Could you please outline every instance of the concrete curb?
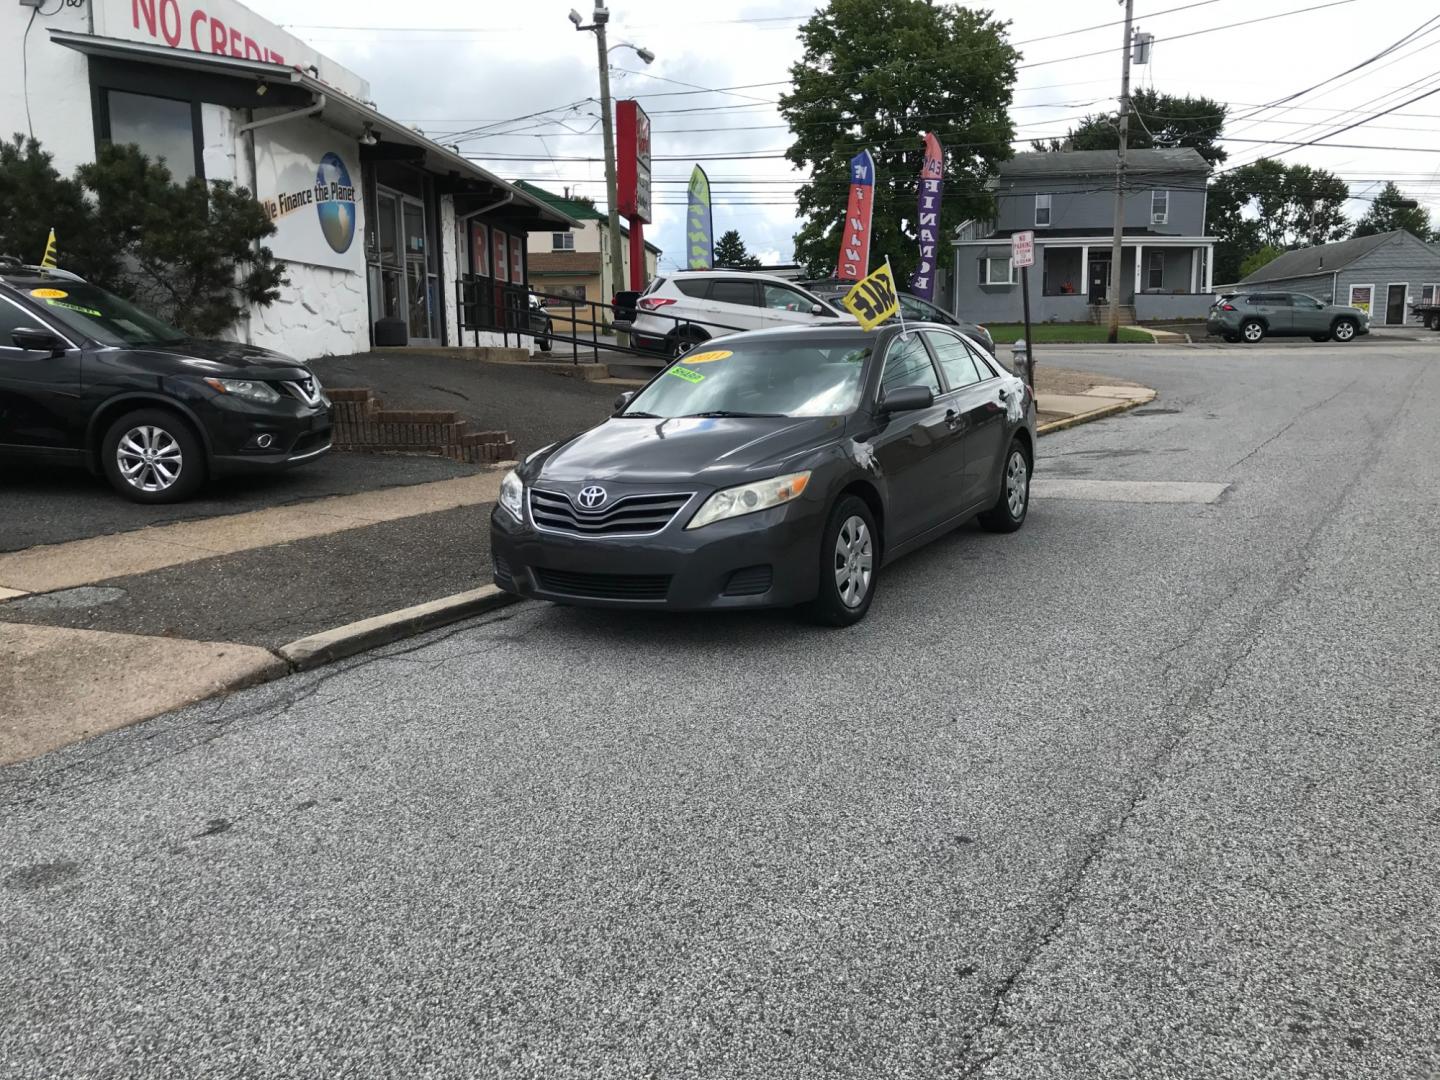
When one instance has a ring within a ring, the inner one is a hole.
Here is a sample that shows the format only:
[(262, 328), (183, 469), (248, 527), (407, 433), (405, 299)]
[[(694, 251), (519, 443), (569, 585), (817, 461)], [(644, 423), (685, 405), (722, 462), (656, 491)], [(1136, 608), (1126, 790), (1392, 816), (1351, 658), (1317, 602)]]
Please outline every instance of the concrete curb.
[(1037, 435), (1044, 436), (1123, 412), (1149, 402), (1136, 400), (1119, 401), (1104, 407), (1046, 423), (1037, 427)]
[(274, 651), (295, 671), (304, 671), (452, 623), (490, 612), (517, 602), (520, 598), (491, 585), (352, 623), (294, 641)]

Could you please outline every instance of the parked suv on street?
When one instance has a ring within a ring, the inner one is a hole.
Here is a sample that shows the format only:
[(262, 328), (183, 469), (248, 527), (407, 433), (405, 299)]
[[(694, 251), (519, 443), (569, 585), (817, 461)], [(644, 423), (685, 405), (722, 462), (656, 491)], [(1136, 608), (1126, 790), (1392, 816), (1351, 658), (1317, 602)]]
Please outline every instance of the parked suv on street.
[(1268, 336), (1308, 336), (1315, 342), (1330, 340), (1345, 342), (1369, 333), (1369, 317), (1362, 309), (1324, 303), (1306, 294), (1257, 291), (1221, 295), (1210, 309), (1207, 319), (1207, 332), (1230, 342), (1258, 343)]
[(48, 460), (82, 465), (105, 476), (123, 496), (141, 503), (173, 503), (191, 496), (209, 476), (228, 472), (281, 469), (315, 459), (331, 449), (331, 406), (317, 379), (303, 364), (271, 351), (234, 342), (192, 339), (116, 296), (69, 273), (24, 266), (14, 259), (0, 259), (0, 459)]
[(704, 341), (738, 331), (762, 329), (793, 325), (857, 325), (857, 320), (843, 309), (779, 277), (733, 270), (679, 272), (652, 280), (636, 301), (634, 320), (617, 322), (617, 328), (630, 332), (635, 348), (679, 358)]

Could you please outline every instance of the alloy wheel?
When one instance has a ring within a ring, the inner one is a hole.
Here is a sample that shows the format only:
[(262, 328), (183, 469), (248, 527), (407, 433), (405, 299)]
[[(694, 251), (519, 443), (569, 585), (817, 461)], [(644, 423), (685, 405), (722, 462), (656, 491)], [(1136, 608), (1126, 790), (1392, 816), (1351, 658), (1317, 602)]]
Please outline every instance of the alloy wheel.
[(149, 493), (162, 492), (172, 487), (179, 478), (183, 465), (183, 455), (179, 442), (163, 428), (151, 425), (140, 425), (129, 430), (119, 440), (115, 451), (119, 472), (130, 485), (138, 490)]
[(1348, 341), (1354, 334), (1354, 326), (1348, 322), (1340, 322), (1335, 329), (1335, 336), (1338, 341)]
[(853, 515), (842, 524), (836, 539), (834, 554), (834, 571), (837, 591), (843, 603), (850, 608), (859, 607), (869, 593), (873, 571), (873, 546), (869, 528), (859, 516)]
[(1256, 342), (1260, 341), (1263, 335), (1263, 328), (1257, 323), (1249, 323), (1243, 329), (1243, 336), (1247, 342)]
[(1011, 453), (1006, 472), (1006, 494), (1009, 511), (1012, 517), (1017, 520), (1021, 518), (1025, 511), (1028, 494), (1028, 467), (1023, 453), (1017, 449)]

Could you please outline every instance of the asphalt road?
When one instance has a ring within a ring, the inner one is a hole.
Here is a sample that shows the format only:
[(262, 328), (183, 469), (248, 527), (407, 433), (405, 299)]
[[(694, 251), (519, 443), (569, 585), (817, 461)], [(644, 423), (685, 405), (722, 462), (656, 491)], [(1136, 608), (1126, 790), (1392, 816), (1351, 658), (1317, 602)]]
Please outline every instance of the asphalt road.
[(1004, 538), (966, 528), (887, 570), (868, 621), (845, 633), (804, 628), (786, 617), (646, 618), (528, 605), (340, 666), (237, 694), (0, 772), (0, 1071), (8, 1077), (1056, 1078), (1420, 1078), (1440, 1073), (1440, 557), (1440, 363), (1426, 346), (1083, 352), (1040, 360), (1114, 373), (1161, 389), (1153, 406), (1044, 439), (1041, 479), (1228, 484), (1216, 503), (1037, 500), (1024, 531)]

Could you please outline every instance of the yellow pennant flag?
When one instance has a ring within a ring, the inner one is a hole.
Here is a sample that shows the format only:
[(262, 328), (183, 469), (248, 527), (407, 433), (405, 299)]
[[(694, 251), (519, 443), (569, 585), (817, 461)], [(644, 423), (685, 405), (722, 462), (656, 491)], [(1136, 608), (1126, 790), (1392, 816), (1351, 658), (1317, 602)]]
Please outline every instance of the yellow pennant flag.
[(56, 236), (53, 228), (50, 228), (44, 256), (40, 264), (43, 269), (58, 269)]
[(857, 317), (863, 329), (870, 330), (899, 313), (898, 293), (888, 259), (885, 263), (851, 288), (841, 301), (842, 305)]

